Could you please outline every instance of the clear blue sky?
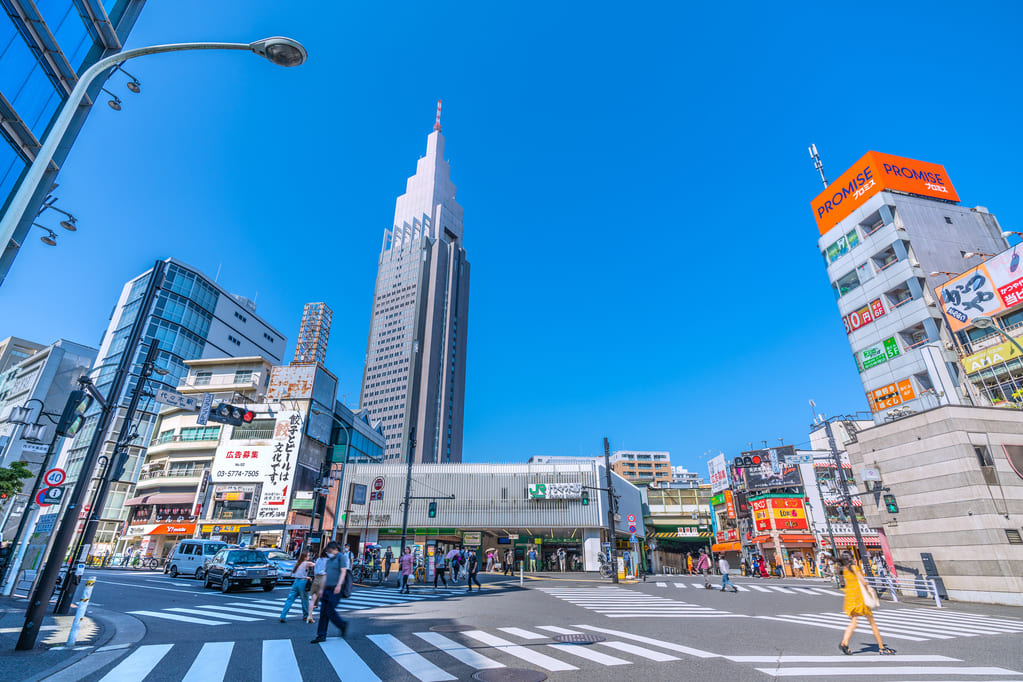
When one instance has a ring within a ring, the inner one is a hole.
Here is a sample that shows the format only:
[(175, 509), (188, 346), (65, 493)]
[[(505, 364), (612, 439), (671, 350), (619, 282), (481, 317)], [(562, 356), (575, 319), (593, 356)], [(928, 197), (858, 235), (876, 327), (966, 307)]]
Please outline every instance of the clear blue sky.
[(706, 476), (705, 452), (735, 454), (752, 441), (805, 443), (812, 396), (828, 414), (867, 409), (820, 255), (809, 201), (822, 189), (805, 148), (815, 141), (832, 179), (870, 149), (944, 164), (965, 204), (989, 206), (1006, 229), (1023, 230), (1019, 199), (1021, 23), (1018, 3), (771, 3), (727, 4), (661, 3), (657, 10), (634, 3), (356, 3), (153, 0), (145, 7), (129, 46), (201, 39), (242, 41), (283, 33), (303, 41), (311, 54), (306, 66), (286, 71), (245, 53), (189, 53), (143, 58), (127, 66), (143, 80), (142, 95), (131, 95), (117, 75), (107, 85), (124, 99), (123, 112), (96, 107), (60, 176), (59, 205), (79, 216), (81, 230), (48, 249), (33, 235), (0, 292), (0, 335), (97, 344), (122, 284), (158, 259), (173, 255), (213, 275), (230, 291), (258, 299), (259, 312), (294, 343), (303, 303), (324, 300), (335, 310), (327, 364), (339, 377), (346, 403), (357, 403), (380, 239), (432, 126), (436, 99), (443, 98), (447, 152), (465, 213), (465, 242), (472, 265), (464, 458), (468, 461), (523, 461), (531, 454), (597, 454), (605, 434), (616, 448), (659, 449)]

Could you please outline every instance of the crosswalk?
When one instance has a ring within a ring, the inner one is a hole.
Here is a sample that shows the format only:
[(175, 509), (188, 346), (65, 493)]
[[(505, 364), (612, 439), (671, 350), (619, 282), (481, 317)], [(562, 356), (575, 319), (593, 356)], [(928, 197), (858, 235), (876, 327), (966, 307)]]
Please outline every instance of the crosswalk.
[[(223, 599), (222, 593), (209, 593), (210, 599), (217, 599), (216, 603), (206, 603), (183, 607), (168, 607), (160, 609), (129, 611), (133, 615), (196, 625), (219, 626), (234, 623), (244, 623), (279, 618), (287, 597), (262, 599), (256, 598), (240, 598), (235, 595), (228, 595), (228, 599)], [(351, 611), (399, 605), (412, 602), (439, 599), (465, 594), (465, 590), (447, 589), (406, 595), (394, 591), (372, 590), (356, 590), (351, 597), (340, 601), (336, 611)], [(301, 606), (296, 599), (289, 612), (289, 618), (302, 618)]]
[[(301, 680), (341, 679), (373, 682), (408, 679), (432, 682), (465, 679), (479, 671), (507, 668), (527, 668), (550, 674), (584, 670), (593, 673), (611, 667), (599, 677), (627, 671), (629, 665), (715, 659), (731, 661), (772, 677), (801, 677), (816, 680), (851, 675), (901, 679), (940, 674), (946, 680), (998, 676), (1002, 679), (1020, 679), (1023, 673), (995, 666), (971, 666), (958, 659), (944, 655), (912, 654), (893, 657), (870, 654), (847, 656), (751, 655), (727, 656), (618, 629), (583, 624), (568, 626), (542, 625), (472, 629), (454, 632), (416, 631), (400, 634), (380, 633), (343, 639), (334, 637), (315, 647), (302, 640), (279, 639), (142, 645), (134, 649), (104, 673), (99, 682), (141, 682), (155, 672), (161, 681), (216, 682), (226, 679)], [(594, 636), (591, 644), (568, 644), (555, 639), (559, 635)], [(678, 668), (665, 668), (665, 675), (677, 675)]]
[[(821, 587), (742, 584), (734, 583), (739, 592), (780, 593), (790, 595), (831, 596), (843, 596), (842, 591)], [(705, 590), (704, 582), (658, 581), (653, 584), (660, 588), (666, 588), (670, 590), (679, 589), (688, 589)], [(720, 588), (720, 579), (711, 583), (714, 590)]]
[[(899, 608), (887, 609), (883, 608), (874, 611), (874, 618), (886, 643), (889, 639), (919, 642), (930, 640), (941, 640), (972, 636), (1014, 634), (1023, 633), (1023, 620), (1008, 618), (1000, 618), (933, 608)], [(784, 622), (838, 630), (844, 630), (850, 620), (843, 612), (824, 613), (808, 613), (772, 616), (755, 616), (759, 619)], [(871, 631), (866, 619), (861, 618), (856, 631), (870, 636)]]
[(597, 588), (541, 588), (542, 591), (554, 597), (611, 618), (693, 618), (748, 617), (717, 609), (615, 587), (599, 587)]

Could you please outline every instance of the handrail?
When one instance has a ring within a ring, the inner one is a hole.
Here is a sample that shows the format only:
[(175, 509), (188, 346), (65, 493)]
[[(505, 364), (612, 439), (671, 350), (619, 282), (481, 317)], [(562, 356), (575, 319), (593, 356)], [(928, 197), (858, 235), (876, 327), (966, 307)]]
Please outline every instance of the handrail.
[(932, 578), (926, 578), (900, 579), (891, 575), (877, 576), (864, 577), (865, 582), (879, 592), (887, 591), (894, 602), (898, 602), (897, 592), (904, 594), (916, 592), (918, 596), (926, 597), (932, 595), (938, 608), (942, 608), (940, 595), (936, 585), (936, 581)]
[(878, 272), (882, 272), (891, 266), (900, 262), (900, 259), (896, 256), (895, 258), (884, 265), (878, 269)]
[(917, 300), (910, 294), (909, 296), (903, 299), (890, 307), (893, 310), (900, 307), (905, 304), (912, 301)]
[(906, 350), (911, 350), (926, 344), (930, 342), (930, 338), (924, 338), (924, 339), (911, 345), (907, 346)]

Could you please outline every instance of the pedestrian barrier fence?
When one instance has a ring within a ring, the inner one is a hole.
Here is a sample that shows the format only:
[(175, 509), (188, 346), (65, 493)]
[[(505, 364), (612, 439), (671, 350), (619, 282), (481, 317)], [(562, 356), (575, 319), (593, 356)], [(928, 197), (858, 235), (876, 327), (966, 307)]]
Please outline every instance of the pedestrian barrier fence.
[(878, 592), (879, 596), (886, 592), (894, 602), (898, 602), (898, 593), (925, 598), (933, 596), (937, 607), (941, 608), (941, 601), (935, 579), (929, 578), (900, 579), (894, 576), (872, 577), (865, 577), (866, 582)]

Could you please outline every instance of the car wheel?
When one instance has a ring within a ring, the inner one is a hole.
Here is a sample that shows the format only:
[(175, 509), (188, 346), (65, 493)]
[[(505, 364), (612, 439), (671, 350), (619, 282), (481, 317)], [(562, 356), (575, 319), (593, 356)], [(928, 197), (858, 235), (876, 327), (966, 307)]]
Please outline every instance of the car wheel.
[(204, 589), (210, 589), (212, 586), (211, 582), (208, 576), (203, 580), (203, 585)]
[(220, 584), (220, 588), (223, 593), (229, 592), (231, 586), (229, 581), (225, 576)]
[(172, 578), (177, 578), (179, 573), (177, 566), (171, 566), (169, 573)]
[(265, 592), (269, 592), (273, 590), (275, 586), (275, 584), (273, 583), (263, 584), (263, 589)]
[(197, 568), (195, 572), (195, 578), (198, 580), (203, 580), (204, 576), (204, 572), (201, 568)]

